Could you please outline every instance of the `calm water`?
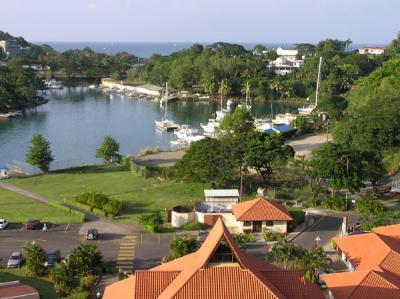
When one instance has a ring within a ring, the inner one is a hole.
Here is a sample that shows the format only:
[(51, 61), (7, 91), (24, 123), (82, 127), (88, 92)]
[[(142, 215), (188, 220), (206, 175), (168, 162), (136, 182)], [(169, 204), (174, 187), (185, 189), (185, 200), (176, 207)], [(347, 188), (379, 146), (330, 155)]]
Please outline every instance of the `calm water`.
[[(86, 87), (71, 87), (50, 92), (51, 99), (49, 103), (27, 111), (24, 117), (0, 121), (0, 164), (16, 165), (28, 170), (24, 164), (26, 151), (32, 134), (37, 133), (43, 134), (51, 143), (55, 159), (52, 165), (52, 169), (64, 168), (89, 163), (100, 162), (95, 157), (96, 148), (100, 145), (105, 135), (110, 135), (119, 141), (122, 155), (135, 154), (141, 149), (147, 146), (153, 147), (158, 146), (163, 149), (170, 149), (170, 140), (176, 139), (173, 133), (161, 133), (154, 129), (154, 120), (159, 119), (164, 115), (164, 111), (157, 102), (144, 101), (118, 95), (105, 95), (98, 91), (90, 90)], [(195, 127), (200, 128), (200, 122), (207, 122), (208, 118), (213, 117), (217, 107), (215, 103), (201, 102), (175, 102), (168, 105), (168, 116), (178, 122), (190, 124)], [(256, 116), (270, 115), (270, 104), (256, 103), (253, 111)], [(273, 113), (282, 113), (296, 110), (296, 106), (285, 104), (273, 104)]]

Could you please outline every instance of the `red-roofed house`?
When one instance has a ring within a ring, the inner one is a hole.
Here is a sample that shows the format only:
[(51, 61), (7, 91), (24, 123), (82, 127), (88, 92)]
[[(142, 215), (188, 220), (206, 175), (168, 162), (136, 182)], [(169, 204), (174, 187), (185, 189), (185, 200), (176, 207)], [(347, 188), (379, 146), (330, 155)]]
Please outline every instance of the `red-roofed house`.
[(136, 271), (134, 276), (114, 284), (106, 288), (103, 299), (169, 299), (173, 298), (192, 299), (273, 299), (281, 298), (294, 299), (304, 299), (308, 298), (319, 299), (325, 298), (318, 286), (305, 281), (301, 271), (291, 271), (280, 269), (257, 258), (246, 254), (239, 249), (233, 238), (221, 219), (218, 219), (202, 246), (198, 251), (149, 270)]
[(260, 232), (264, 229), (283, 233), (287, 232), (288, 221), (294, 221), (284, 206), (278, 203), (262, 198), (252, 200), (238, 203), (235, 201), (214, 201), (214, 200), (197, 203), (195, 207), (186, 207), (178, 206), (173, 209), (171, 222), (173, 227), (181, 227), (189, 221), (195, 220), (209, 225), (211, 228), (218, 218), (221, 217), (228, 228), (232, 233), (253, 232)]
[(325, 281), (329, 289), (331, 298), (338, 299), (343, 299), (347, 298), (352, 299), (387, 298), (389, 299), (400, 298), (400, 224), (390, 226), (375, 228), (372, 233), (368, 233), (357, 235), (343, 237), (334, 239), (344, 262), (348, 265), (350, 272), (329, 274), (322, 275), (323, 280)]

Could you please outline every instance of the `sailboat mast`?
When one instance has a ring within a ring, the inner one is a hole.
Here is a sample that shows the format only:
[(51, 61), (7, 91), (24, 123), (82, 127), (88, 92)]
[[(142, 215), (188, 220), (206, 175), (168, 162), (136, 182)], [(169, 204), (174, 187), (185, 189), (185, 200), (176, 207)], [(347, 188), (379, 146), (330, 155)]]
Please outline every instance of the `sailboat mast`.
[(249, 95), (249, 84), (247, 80), (246, 89), (246, 107), (248, 105)]
[(166, 95), (165, 100), (165, 114), (164, 118), (167, 119), (167, 112), (168, 98), (167, 99), (168, 95), (168, 84), (166, 81), (166, 90), (165, 97)]
[(321, 56), (319, 61), (318, 74), (317, 80), (316, 93), (315, 103), (315, 107), (317, 107), (318, 103), (319, 93), (320, 84), (321, 70), (322, 60), (322, 56)]
[(220, 98), (220, 102), (221, 112), (223, 109), (223, 94), (224, 84), (224, 80), (221, 80), (221, 87)]

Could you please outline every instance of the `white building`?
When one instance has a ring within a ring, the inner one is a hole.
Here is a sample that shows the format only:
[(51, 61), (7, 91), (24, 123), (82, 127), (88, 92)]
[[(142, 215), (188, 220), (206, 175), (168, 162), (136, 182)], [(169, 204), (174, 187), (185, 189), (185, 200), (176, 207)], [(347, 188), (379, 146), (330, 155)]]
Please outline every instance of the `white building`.
[(181, 227), (190, 221), (197, 221), (205, 224), (211, 228), (220, 217), (232, 233), (237, 233), (260, 232), (264, 229), (277, 232), (283, 233), (287, 232), (288, 221), (294, 221), (285, 208), (280, 204), (261, 198), (249, 201), (238, 203), (238, 197), (235, 198), (233, 190), (205, 190), (208, 196), (204, 202), (199, 202), (193, 207), (182, 206), (174, 207), (171, 214), (171, 225), (174, 227)]
[(22, 52), (23, 50), (23, 49), (20, 44), (13, 40), (1, 40), (0, 43), (0, 47), (2, 50), (7, 56), (12, 55), (18, 54)]
[(277, 48), (276, 52), (279, 57), (273, 61), (269, 64), (268, 68), (274, 71), (276, 74), (281, 75), (285, 75), (291, 73), (295, 70), (301, 67), (304, 63), (304, 59), (298, 59), (298, 50), (286, 50), (281, 48)]
[(384, 54), (385, 50), (385, 48), (383, 47), (366, 47), (358, 49), (359, 54), (364, 54), (379, 55)]

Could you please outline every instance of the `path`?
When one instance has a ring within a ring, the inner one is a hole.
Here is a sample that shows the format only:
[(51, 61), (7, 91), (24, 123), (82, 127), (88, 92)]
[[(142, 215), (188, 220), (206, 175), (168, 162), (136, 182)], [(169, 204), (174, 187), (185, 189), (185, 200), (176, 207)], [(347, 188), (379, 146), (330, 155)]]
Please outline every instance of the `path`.
[[(303, 136), (289, 141), (288, 144), (293, 147), (296, 153), (296, 156), (304, 156), (309, 157), (313, 151), (317, 149), (323, 145), (327, 141), (327, 137), (325, 133), (321, 133), (323, 134), (309, 135)], [(329, 134), (329, 140), (332, 140), (332, 138)]]
[(0, 188), (2, 188), (12, 192), (17, 193), (24, 196), (28, 197), (47, 204), (51, 199), (45, 196), (31, 192), (21, 188), (5, 183), (0, 181)]

